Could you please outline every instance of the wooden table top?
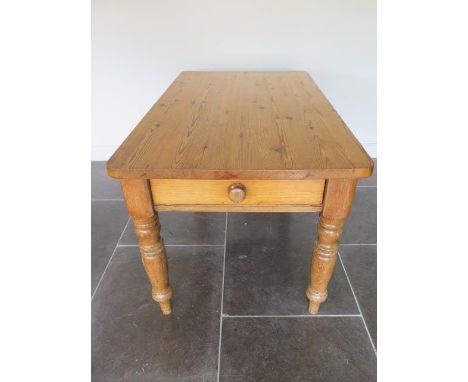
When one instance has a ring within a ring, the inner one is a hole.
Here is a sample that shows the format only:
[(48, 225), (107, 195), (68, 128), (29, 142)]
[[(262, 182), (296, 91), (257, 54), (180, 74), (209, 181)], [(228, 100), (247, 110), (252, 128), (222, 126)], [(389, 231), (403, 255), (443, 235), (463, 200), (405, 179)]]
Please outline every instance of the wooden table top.
[(372, 175), (373, 162), (329, 102), (306, 72), (182, 72), (145, 116), (113, 155), (107, 164), (109, 175), (118, 178), (261, 179), (352, 178), (362, 178)]

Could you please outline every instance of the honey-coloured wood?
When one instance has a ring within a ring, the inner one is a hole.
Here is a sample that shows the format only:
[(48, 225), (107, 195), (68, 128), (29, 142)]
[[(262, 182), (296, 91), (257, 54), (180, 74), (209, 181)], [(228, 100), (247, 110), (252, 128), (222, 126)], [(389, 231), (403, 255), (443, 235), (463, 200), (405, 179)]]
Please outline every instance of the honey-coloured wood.
[[(171, 205), (243, 205), (247, 206), (278, 205), (301, 205), (306, 206), (321, 205), (325, 181), (320, 180), (239, 180), (234, 182), (230, 180), (166, 179), (150, 179), (153, 200), (156, 206)], [(231, 192), (230, 188), (241, 183), (244, 190), (244, 197), (233, 201), (230, 196)]]
[(139, 240), (139, 244), (142, 261), (152, 287), (152, 299), (159, 303), (163, 314), (167, 315), (171, 313), (171, 307), (170, 300), (172, 295), (172, 291), (169, 283), (167, 261), (163, 240), (160, 236), (160, 228), (157, 213), (154, 211), (148, 181), (140, 179), (122, 179), (121, 184), (129, 214), (134, 224), (136, 234)]
[(323, 207), (318, 223), (317, 236), (314, 246), (311, 261), (311, 276), (309, 286), (306, 292), (307, 297), (309, 300), (309, 312), (316, 315), (320, 306), (327, 298), (327, 286), (332, 276), (336, 261), (339, 245), (339, 239), (342, 233), (345, 219), (349, 215), (356, 187), (356, 180), (350, 179), (333, 179), (327, 181), (325, 192)]
[(298, 179), (362, 178), (372, 175), (373, 162), (307, 72), (182, 72), (140, 122), (107, 163), (109, 175), (116, 178), (173, 179)]
[(179, 211), (202, 212), (276, 212), (319, 212), (323, 209), (321, 205), (241, 205), (234, 204), (232, 205), (206, 205), (208, 204), (190, 205), (179, 204), (177, 205), (154, 205), (156, 211)]
[(129, 213), (134, 223), (144, 266), (151, 283), (153, 299), (159, 303), (164, 314), (170, 314), (171, 288), (169, 282), (166, 255), (160, 233), (157, 211), (258, 212), (320, 212), (318, 231), (311, 258), (311, 279), (306, 292), (310, 313), (316, 314), (320, 306), (327, 298), (327, 288), (335, 266), (340, 236), (351, 207), (357, 180), (372, 175), (373, 162), (314, 82), (306, 72), (182, 72), (140, 122), (108, 161), (107, 166), (109, 175), (120, 179)]

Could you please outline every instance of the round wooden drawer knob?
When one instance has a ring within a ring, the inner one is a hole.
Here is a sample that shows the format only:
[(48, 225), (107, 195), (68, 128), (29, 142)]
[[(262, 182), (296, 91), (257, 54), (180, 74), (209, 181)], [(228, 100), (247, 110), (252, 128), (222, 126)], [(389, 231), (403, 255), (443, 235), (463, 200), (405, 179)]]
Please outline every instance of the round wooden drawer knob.
[(238, 203), (244, 200), (246, 196), (246, 189), (244, 185), (240, 183), (235, 183), (230, 185), (228, 191), (229, 193), (229, 197), (233, 202)]

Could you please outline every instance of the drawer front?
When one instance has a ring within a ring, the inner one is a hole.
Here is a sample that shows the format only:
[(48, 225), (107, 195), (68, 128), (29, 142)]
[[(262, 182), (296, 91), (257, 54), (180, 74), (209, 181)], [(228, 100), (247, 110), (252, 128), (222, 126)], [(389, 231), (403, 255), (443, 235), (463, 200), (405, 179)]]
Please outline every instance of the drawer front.
[(321, 205), (323, 196), (325, 181), (316, 179), (310, 180), (226, 180), (154, 179), (150, 181), (154, 205), (209, 205), (232, 206), (278, 206), (285, 205), (316, 206)]

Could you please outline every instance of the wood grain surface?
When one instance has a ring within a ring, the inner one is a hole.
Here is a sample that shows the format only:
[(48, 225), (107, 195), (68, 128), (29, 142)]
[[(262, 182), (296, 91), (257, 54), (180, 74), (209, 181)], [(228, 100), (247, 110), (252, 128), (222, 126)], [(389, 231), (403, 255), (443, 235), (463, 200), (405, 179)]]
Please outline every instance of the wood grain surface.
[(129, 214), (133, 221), (135, 233), (139, 240), (139, 244), (142, 261), (146, 272), (152, 287), (152, 297), (154, 301), (158, 302), (161, 308), (162, 312), (166, 315), (171, 313), (171, 307), (170, 300), (172, 296), (172, 290), (169, 283), (167, 260), (164, 244), (160, 234), (160, 228), (158, 216), (153, 209), (149, 184), (148, 180), (136, 179), (123, 179), (121, 184)]
[(309, 300), (309, 312), (312, 314), (317, 314), (320, 306), (328, 297), (327, 287), (332, 276), (336, 261), (339, 245), (339, 239), (342, 233), (345, 220), (350, 212), (356, 188), (357, 181), (354, 179), (333, 179), (327, 181), (323, 205), (323, 209), (320, 216), (317, 228), (317, 236), (314, 245), (311, 262), (311, 276), (309, 286), (305, 292)]
[(269, 212), (318, 212), (322, 211), (322, 205), (242, 205), (208, 205), (210, 204), (196, 205), (177, 204), (175, 205), (155, 205), (154, 207), (155, 211), (171, 211), (210, 212), (256, 212), (260, 213)]
[(235, 181), (245, 187), (245, 198), (237, 203), (229, 198), (229, 186), (234, 183), (229, 180), (201, 180), (179, 179), (150, 179), (153, 203), (157, 205), (168, 205), (185, 204), (198, 205), (202, 204), (217, 205), (321, 205), (325, 181), (321, 180), (247, 180)]
[(306, 72), (182, 72), (141, 121), (107, 163), (109, 175), (118, 178), (215, 179), (263, 179), (362, 178), (372, 175), (373, 162), (314, 82)]

